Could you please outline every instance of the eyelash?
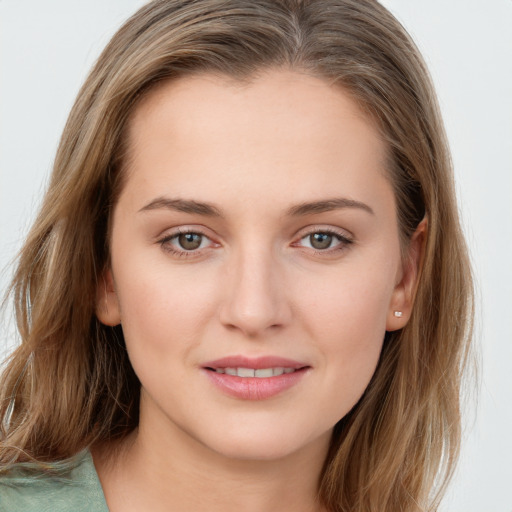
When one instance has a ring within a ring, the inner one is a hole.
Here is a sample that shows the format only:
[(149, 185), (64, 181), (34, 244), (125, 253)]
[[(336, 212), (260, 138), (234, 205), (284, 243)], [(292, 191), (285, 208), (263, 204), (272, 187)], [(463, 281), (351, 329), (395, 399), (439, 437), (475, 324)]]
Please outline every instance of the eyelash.
[[(294, 247), (301, 247), (318, 255), (324, 256), (330, 254), (336, 254), (347, 249), (354, 241), (352, 238), (331, 228), (314, 228), (302, 234), (297, 241), (291, 244)], [(191, 250), (181, 249), (176, 249), (171, 242), (180, 236), (190, 234), (202, 236), (201, 245), (204, 239), (210, 240), (212, 246), (219, 245), (214, 242), (204, 233), (200, 230), (196, 229), (178, 229), (175, 233), (165, 236), (157, 241), (164, 251), (180, 258), (187, 258), (197, 256), (210, 247), (205, 247)], [(334, 237), (339, 242), (333, 247), (328, 247), (324, 249), (316, 249), (313, 247), (304, 247), (299, 245), (301, 241), (316, 234), (320, 234)]]
[(313, 247), (306, 247), (305, 249), (312, 251), (316, 255), (324, 256), (338, 254), (339, 252), (347, 250), (350, 245), (354, 243), (354, 239), (347, 235), (331, 228), (313, 227), (312, 229), (308, 229), (308, 231), (301, 235), (297, 242), (292, 243), (293, 246), (302, 247), (299, 243), (305, 239), (313, 235), (318, 234), (326, 235), (334, 237), (339, 242), (333, 247), (329, 247), (325, 249), (316, 249)]
[[(158, 240), (158, 244), (159, 243), (163, 250), (171, 254), (180, 258), (187, 258), (196, 256), (200, 254), (205, 248), (200, 248), (195, 250), (177, 249), (172, 245), (171, 241), (183, 235), (191, 234), (200, 236), (204, 239), (212, 240), (206, 234), (197, 229), (179, 229), (174, 233), (166, 236)], [(219, 245), (213, 242), (211, 242), (215, 245)]]

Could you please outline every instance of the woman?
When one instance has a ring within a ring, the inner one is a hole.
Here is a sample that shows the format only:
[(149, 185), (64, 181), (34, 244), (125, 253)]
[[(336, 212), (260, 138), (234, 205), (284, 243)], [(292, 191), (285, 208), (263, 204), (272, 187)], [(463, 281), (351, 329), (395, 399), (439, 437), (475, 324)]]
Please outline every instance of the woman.
[(152, 1), (125, 24), (109, 43), (82, 89), (65, 128), (48, 191), (39, 216), (23, 250), (12, 287), (22, 342), (3, 374), (0, 510), (41, 510), (41, 499), (49, 510), (193, 510), (259, 510), (281, 506), (293, 511), (434, 511), (456, 460), (460, 433), (459, 394), (471, 327), (471, 278), (455, 204), (449, 157), (433, 90), (419, 53), (399, 23), (376, 1), (221, 1)]

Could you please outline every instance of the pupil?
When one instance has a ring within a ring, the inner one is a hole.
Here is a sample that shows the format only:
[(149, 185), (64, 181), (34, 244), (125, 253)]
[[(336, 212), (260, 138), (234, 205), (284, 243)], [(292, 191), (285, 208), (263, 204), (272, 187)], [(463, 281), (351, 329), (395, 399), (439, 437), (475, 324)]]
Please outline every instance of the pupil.
[(324, 233), (315, 233), (310, 236), (310, 242), (312, 246), (316, 249), (325, 249), (330, 247), (332, 240), (332, 235)]
[(193, 250), (199, 248), (202, 240), (202, 236), (194, 233), (187, 233), (185, 234), (180, 234), (178, 240), (180, 245), (183, 249), (188, 250)]

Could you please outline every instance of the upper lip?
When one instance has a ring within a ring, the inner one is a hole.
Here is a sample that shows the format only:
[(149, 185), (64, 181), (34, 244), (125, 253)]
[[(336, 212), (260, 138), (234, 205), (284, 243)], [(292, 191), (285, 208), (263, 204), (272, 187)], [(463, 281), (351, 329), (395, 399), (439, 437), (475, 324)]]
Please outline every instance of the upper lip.
[(210, 368), (214, 369), (221, 368), (246, 368), (257, 369), (274, 368), (278, 367), (298, 369), (310, 366), (305, 363), (290, 359), (274, 356), (249, 357), (238, 355), (232, 355), (202, 364), (202, 368)]

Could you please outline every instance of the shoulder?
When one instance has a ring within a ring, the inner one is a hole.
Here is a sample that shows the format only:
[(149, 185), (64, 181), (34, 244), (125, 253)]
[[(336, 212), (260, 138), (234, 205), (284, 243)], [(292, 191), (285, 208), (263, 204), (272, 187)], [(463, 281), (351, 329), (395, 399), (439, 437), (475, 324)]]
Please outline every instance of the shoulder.
[(94, 466), (91, 455), (87, 450), (79, 454), (71, 461), (55, 470), (57, 466), (48, 466), (48, 471), (43, 468), (37, 470), (29, 469), (22, 465), (13, 469), (0, 477), (0, 512), (109, 512), (104, 497)]

